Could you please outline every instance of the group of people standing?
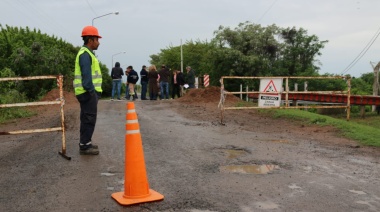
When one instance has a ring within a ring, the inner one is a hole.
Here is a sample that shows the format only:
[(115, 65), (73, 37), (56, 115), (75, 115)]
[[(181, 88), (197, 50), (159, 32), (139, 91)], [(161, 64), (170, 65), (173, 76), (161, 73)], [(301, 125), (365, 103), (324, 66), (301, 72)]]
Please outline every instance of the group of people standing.
[[(80, 106), (79, 153), (82, 155), (99, 155), (99, 149), (98, 145), (92, 143), (92, 138), (96, 123), (97, 117), (97, 105), (102, 93), (102, 74), (98, 60), (94, 53), (99, 47), (101, 37), (96, 27), (92, 26), (85, 26), (82, 30), (82, 35), (83, 45), (78, 52), (75, 61), (75, 65), (73, 85), (75, 94)], [(172, 99), (176, 94), (179, 98), (181, 95), (179, 91), (181, 87), (186, 85), (187, 82), (189, 88), (195, 88), (195, 74), (191, 67), (187, 66), (187, 77), (185, 81), (182, 72), (174, 69), (172, 75), (166, 66), (162, 65), (160, 72), (157, 72), (156, 66), (152, 65), (147, 70), (145, 65), (140, 72), (142, 89), (141, 99), (146, 100), (147, 89), (149, 86), (149, 96), (151, 100), (157, 100), (159, 89), (161, 92), (161, 99), (168, 99), (169, 93), (169, 80), (171, 80), (172, 88)], [(127, 89), (126, 96), (129, 100), (131, 96), (135, 99), (137, 98), (135, 85), (139, 79), (137, 72), (133, 70), (133, 66), (128, 66), (125, 72), (127, 76)], [(121, 83), (124, 73), (118, 61), (110, 73), (113, 81), (112, 101), (117, 91), (117, 99), (120, 99)]]
[[(168, 69), (166, 65), (162, 65), (160, 71), (158, 71), (155, 65), (150, 65), (147, 71), (145, 64), (140, 72), (141, 80), (141, 100), (148, 100), (146, 95), (148, 91), (150, 101), (151, 100), (164, 99), (169, 99), (170, 92), (170, 86), (172, 90), (171, 94), (171, 98), (174, 99), (176, 95), (178, 99), (180, 97), (183, 95), (183, 88), (187, 81), (188, 88), (195, 88), (195, 75), (194, 70), (192, 70), (190, 66), (186, 67), (187, 73), (187, 77), (186, 79), (181, 71), (176, 69), (172, 70), (172, 72)], [(135, 85), (139, 79), (138, 73), (134, 70), (132, 66), (128, 66), (128, 67), (125, 73), (127, 76), (127, 87), (125, 99), (129, 100), (131, 96), (133, 100), (137, 99), (136, 89)], [(111, 72), (111, 76), (113, 81), (112, 91), (112, 95), (111, 100), (113, 100), (116, 92), (117, 92), (117, 99), (120, 100), (121, 84), (121, 79), (124, 74), (119, 62), (116, 62), (114, 67)]]
[[(133, 66), (128, 66), (125, 72), (125, 75), (127, 75), (127, 85), (125, 98), (128, 99), (133, 98), (134, 101), (137, 98), (136, 89), (135, 85), (139, 79), (139, 77), (137, 73), (133, 68)], [(116, 66), (112, 68), (111, 74), (112, 82), (112, 92), (111, 101), (115, 100), (114, 99), (115, 93), (117, 93), (117, 100), (120, 100), (121, 86), (122, 77), (124, 74), (119, 62), (116, 62), (115, 65)]]

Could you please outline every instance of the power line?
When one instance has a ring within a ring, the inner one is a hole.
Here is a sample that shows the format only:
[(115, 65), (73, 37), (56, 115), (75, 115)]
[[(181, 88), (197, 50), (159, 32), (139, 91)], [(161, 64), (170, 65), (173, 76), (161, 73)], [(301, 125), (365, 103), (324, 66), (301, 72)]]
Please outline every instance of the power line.
[(379, 36), (380, 34), (380, 27), (375, 34), (363, 49), (353, 61), (342, 71), (341, 75), (345, 74), (347, 72), (362, 58), (373, 44)]
[(275, 0), (272, 4), (264, 13), (259, 19), (257, 22), (257, 23), (261, 23), (260, 22), (263, 18), (272, 8), (278, 0)]
[[(33, 4), (30, 0), (18, 0), (16, 1), (6, 2), (17, 10), (18, 10), (21, 15), (22, 13), (22, 16), (27, 16), (27, 17), (23, 19), (25, 20), (32, 23), (33, 28), (36, 29), (41, 30), (41, 27), (44, 26), (54, 31), (55, 36), (63, 38), (62, 37), (66, 34), (71, 34), (69, 35), (74, 36), (71, 32), (71, 30), (67, 30), (62, 24), (58, 22), (46, 12), (38, 5)], [(32, 12), (34, 13), (29, 13)]]
[(91, 5), (88, 0), (86, 0), (87, 3), (90, 8), (95, 15), (98, 16), (97, 14)]

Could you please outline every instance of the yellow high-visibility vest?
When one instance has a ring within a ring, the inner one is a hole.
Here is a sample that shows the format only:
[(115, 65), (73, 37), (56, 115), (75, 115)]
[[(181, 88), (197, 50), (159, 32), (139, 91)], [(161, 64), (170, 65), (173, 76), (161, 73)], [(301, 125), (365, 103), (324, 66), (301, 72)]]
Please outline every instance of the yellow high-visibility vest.
[(87, 91), (83, 88), (82, 81), (82, 76), (80, 67), (79, 62), (79, 57), (85, 52), (89, 52), (87, 53), (91, 56), (92, 62), (91, 68), (92, 74), (92, 81), (96, 91), (101, 93), (102, 91), (101, 84), (102, 86), (102, 74), (100, 68), (99, 62), (97, 58), (95, 56), (88, 48), (84, 47), (82, 47), (79, 51), (76, 57), (75, 65), (74, 78), (73, 84), (75, 93), (75, 95), (77, 95), (85, 93)]

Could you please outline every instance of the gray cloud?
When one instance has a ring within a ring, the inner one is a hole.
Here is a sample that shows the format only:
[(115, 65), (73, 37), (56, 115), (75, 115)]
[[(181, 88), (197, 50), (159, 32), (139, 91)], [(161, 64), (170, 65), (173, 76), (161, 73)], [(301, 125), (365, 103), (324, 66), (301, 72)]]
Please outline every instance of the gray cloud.
[[(253, 0), (133, 0), (126, 1), (108, 0), (68, 0), (62, 1), (56, 0), (18, 1), (0, 1), (0, 16), (1, 24), (15, 26), (37, 28), (45, 33), (58, 36), (75, 45), (82, 45), (80, 34), (83, 27), (91, 24), (93, 18), (115, 11), (119, 11), (120, 15), (110, 15), (97, 19), (93, 22), (103, 37), (97, 53), (100, 60), (110, 67), (113, 54), (123, 51), (128, 53), (115, 56), (113, 60), (117, 60), (123, 65), (132, 65), (136, 67), (148, 64), (149, 55), (158, 53), (161, 49), (173, 45), (180, 45), (180, 40), (210, 40), (213, 36), (213, 32), (221, 25), (235, 28), (239, 23), (247, 21), (258, 23), (264, 26), (274, 24), (283, 27), (301, 27), (316, 35), (322, 40), (329, 40), (319, 59), (322, 64), (320, 73), (333, 73), (340, 74), (364, 48), (379, 28), (378, 22), (380, 15), (377, 10), (380, 5), (380, 1), (374, 0), (361, 1), (343, 0), (322, 0), (318, 1), (302, 0), (279, 0), (275, 1)], [(372, 71), (369, 61), (378, 62), (379, 43), (377, 40), (363, 58), (347, 73), (356, 76)]]

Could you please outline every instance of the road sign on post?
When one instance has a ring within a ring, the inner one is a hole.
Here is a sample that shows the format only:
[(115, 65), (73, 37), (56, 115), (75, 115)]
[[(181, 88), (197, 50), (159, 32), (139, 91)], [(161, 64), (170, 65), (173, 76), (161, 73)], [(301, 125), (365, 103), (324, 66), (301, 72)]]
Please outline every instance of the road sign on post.
[(259, 107), (278, 107), (280, 106), (281, 98), (281, 92), (283, 78), (275, 78), (273, 79), (269, 78), (265, 78), (260, 80), (260, 86), (259, 103)]

